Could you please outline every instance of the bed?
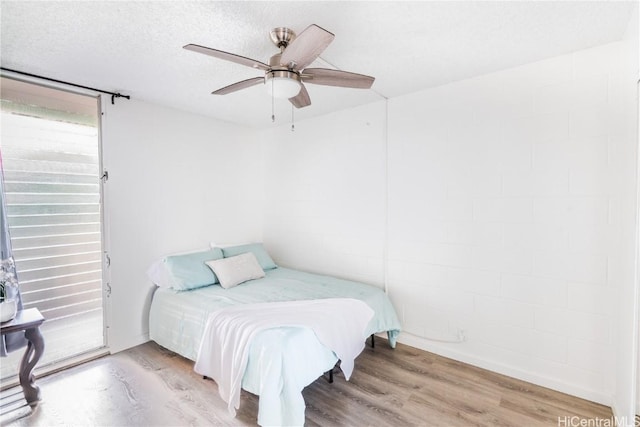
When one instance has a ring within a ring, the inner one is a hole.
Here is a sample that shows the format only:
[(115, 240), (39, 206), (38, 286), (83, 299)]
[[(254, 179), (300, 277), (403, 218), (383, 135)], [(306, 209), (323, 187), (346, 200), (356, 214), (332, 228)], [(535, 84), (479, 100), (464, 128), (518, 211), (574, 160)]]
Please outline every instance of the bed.
[[(394, 348), (401, 325), (386, 294), (379, 288), (361, 283), (279, 267), (271, 259), (261, 244), (252, 244), (188, 254), (188, 262), (167, 257), (157, 262), (149, 271), (150, 279), (159, 286), (154, 293), (149, 316), (150, 340), (191, 360), (197, 361), (205, 327), (212, 313), (236, 306), (293, 301), (307, 301), (337, 299), (352, 299), (364, 302), (374, 312), (363, 331), (362, 342), (369, 335), (386, 332), (390, 346)], [(301, 393), (302, 389), (333, 368), (339, 360), (336, 354), (320, 342), (313, 330), (304, 327), (283, 326), (266, 329), (255, 336), (248, 351), (248, 359), (241, 383), (243, 389), (259, 396), (258, 424), (263, 425), (302, 425), (304, 421), (304, 401)], [(204, 276), (212, 272), (204, 262), (213, 259), (231, 258), (251, 252), (263, 271), (263, 277), (245, 281), (227, 289), (217, 283), (207, 285), (202, 283), (213, 280)], [(201, 277), (193, 272), (197, 270)]]

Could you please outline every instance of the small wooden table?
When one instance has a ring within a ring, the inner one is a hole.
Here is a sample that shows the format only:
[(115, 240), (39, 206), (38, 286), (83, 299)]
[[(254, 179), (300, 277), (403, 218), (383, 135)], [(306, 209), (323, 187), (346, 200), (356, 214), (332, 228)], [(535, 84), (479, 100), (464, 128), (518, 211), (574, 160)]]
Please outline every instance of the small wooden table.
[(25, 337), (28, 341), (27, 348), (20, 364), (19, 379), (26, 400), (29, 405), (35, 405), (41, 400), (39, 387), (35, 383), (33, 372), (35, 366), (41, 357), (44, 351), (44, 339), (40, 332), (39, 327), (45, 319), (36, 307), (18, 311), (15, 318), (7, 322), (0, 324), (1, 335), (16, 332), (24, 331)]

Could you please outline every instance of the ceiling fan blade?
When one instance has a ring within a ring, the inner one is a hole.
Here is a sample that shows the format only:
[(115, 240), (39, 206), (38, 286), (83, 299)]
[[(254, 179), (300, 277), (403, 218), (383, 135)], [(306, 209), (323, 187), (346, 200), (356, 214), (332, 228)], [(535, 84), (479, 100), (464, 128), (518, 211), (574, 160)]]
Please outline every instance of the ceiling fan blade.
[(266, 71), (270, 69), (268, 65), (256, 60), (227, 52), (194, 44), (187, 44), (182, 48), (195, 52), (200, 53), (221, 59), (229, 61), (250, 67)]
[(299, 93), (295, 97), (289, 98), (289, 100), (293, 105), (294, 107), (298, 108), (302, 108), (311, 105), (311, 101), (308, 93), (304, 85), (302, 83), (301, 85), (301, 89)]
[(333, 34), (314, 24), (312, 24), (296, 37), (285, 49), (281, 57), (281, 65), (298, 70), (301, 70), (311, 63), (325, 50), (335, 37)]
[(307, 83), (332, 86), (367, 89), (371, 87), (375, 79), (376, 78), (370, 76), (349, 72), (337, 70), (317, 68), (308, 68), (310, 69), (305, 69), (301, 75), (301, 79)]
[(264, 77), (257, 77), (238, 82), (222, 88), (212, 92), (212, 94), (219, 95), (224, 95), (243, 89), (262, 83), (264, 83)]

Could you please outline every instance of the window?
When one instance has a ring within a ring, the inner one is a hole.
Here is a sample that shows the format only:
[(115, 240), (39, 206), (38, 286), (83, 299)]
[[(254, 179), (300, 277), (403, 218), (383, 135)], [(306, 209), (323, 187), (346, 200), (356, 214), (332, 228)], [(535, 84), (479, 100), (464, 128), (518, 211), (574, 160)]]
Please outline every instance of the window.
[[(46, 351), (38, 366), (55, 363), (104, 346), (104, 332), (102, 290), (102, 240), (99, 125), (99, 99), (10, 79), (2, 78), (1, 131), (0, 146), (5, 182), (7, 216), (18, 278), (25, 308), (37, 307), (47, 319), (41, 328), (45, 339)], [(2, 362), (1, 375), (3, 380), (16, 374), (22, 351), (16, 351)]]

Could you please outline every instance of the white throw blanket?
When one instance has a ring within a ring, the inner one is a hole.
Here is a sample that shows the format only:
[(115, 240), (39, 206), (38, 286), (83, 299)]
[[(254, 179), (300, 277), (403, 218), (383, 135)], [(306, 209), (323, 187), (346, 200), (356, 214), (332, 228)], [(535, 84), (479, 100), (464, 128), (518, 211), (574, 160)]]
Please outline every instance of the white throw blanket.
[(210, 315), (204, 331), (194, 369), (200, 374), (208, 376), (216, 381), (220, 395), (228, 405), (229, 412), (235, 417), (235, 409), (239, 408), (242, 379), (247, 365), (250, 346), (253, 338), (259, 332), (267, 329), (286, 326), (310, 328), (324, 346), (332, 350), (341, 361), (341, 367), (347, 381), (353, 372), (355, 359), (364, 348), (365, 329), (375, 312), (364, 302), (356, 299), (341, 298), (315, 300), (260, 303), (234, 306), (217, 311)]

